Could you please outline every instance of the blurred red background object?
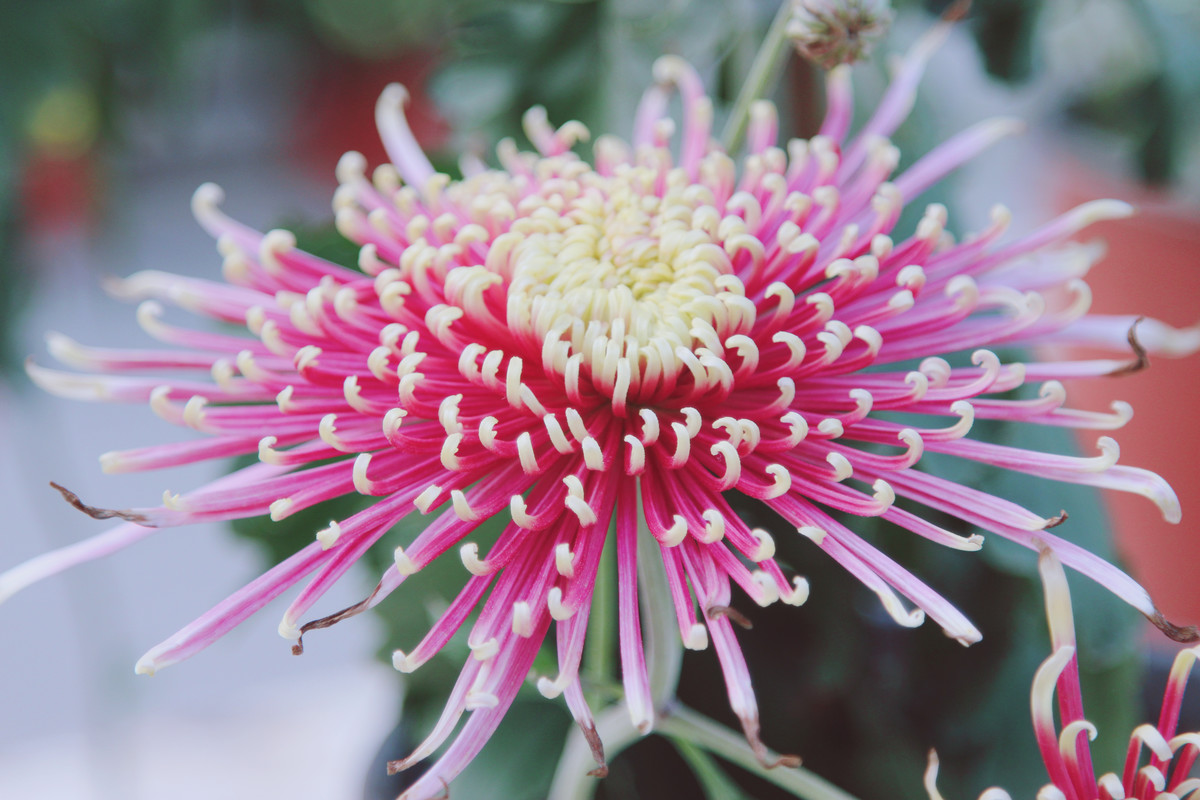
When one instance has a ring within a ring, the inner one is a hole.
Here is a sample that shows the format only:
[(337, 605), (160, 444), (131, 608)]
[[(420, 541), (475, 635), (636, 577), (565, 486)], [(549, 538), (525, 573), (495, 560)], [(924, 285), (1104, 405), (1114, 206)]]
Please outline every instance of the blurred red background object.
[[(1178, 493), (1183, 510), (1182, 524), (1166, 523), (1146, 499), (1133, 494), (1105, 492), (1105, 501), (1111, 513), (1116, 543), (1132, 574), (1150, 591), (1157, 605), (1173, 621), (1182, 624), (1200, 623), (1200, 475), (1196, 461), (1200, 449), (1200, 360), (1195, 356), (1182, 360), (1154, 359), (1150, 369), (1112, 380), (1066, 382), (1072, 405), (1103, 410), (1114, 398), (1130, 402), (1136, 411), (1131, 423), (1114, 435), (1121, 447), (1121, 463), (1149, 468), (1163, 476)], [(1092, 312), (1103, 314), (1147, 314), (1179, 327), (1200, 322), (1200, 207), (1099, 171), (1070, 158), (1059, 160), (1056, 205), (1064, 210), (1091, 199), (1110, 196), (1131, 202), (1138, 208), (1135, 217), (1090, 226), (1080, 238), (1100, 238), (1109, 251), (1086, 278), (1094, 293)], [(1095, 433), (1082, 435), (1080, 444), (1087, 454), (1094, 448)]]
[(372, 167), (385, 162), (387, 158), (377, 133), (374, 114), (375, 103), (384, 87), (390, 83), (402, 83), (408, 90), (411, 98), (404, 112), (415, 137), (426, 152), (435, 153), (444, 146), (451, 129), (426, 93), (425, 86), (439, 60), (435, 52), (421, 52), (381, 61), (368, 61), (329, 53), (315, 68), (313, 78), (301, 101), (297, 117), (297, 149), (304, 163), (333, 185), (333, 168), (346, 150), (358, 150)]

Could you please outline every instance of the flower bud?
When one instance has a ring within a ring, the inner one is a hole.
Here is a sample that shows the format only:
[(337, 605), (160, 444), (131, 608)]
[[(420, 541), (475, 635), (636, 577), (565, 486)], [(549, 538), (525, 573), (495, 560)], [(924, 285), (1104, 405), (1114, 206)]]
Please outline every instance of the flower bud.
[(867, 56), (875, 41), (884, 34), (892, 18), (892, 11), (888, 0), (792, 0), (794, 12), (787, 31), (800, 54), (825, 69), (830, 69), (842, 63), (853, 63)]

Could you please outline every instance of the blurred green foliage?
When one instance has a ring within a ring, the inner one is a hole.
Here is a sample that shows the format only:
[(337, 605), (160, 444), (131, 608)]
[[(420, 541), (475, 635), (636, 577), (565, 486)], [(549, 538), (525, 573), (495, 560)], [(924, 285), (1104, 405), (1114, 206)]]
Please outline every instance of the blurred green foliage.
[[(1082, 81), (1064, 98), (1064, 109), (1075, 122), (1095, 127), (1124, 141), (1140, 177), (1149, 184), (1167, 184), (1178, 178), (1186, 148), (1196, 145), (1200, 105), (1200, 5), (1190, 0), (1106, 0), (1088, 3), (1079, 0), (974, 0), (968, 22), (990, 75), (1010, 83), (1036, 80), (1045, 55), (1039, 48), (1048, 46), (1040, 23), (1050, 10), (1104, 16), (1107, 23), (1086, 42), (1089, 58), (1108, 58), (1108, 68), (1096, 79)], [(927, 10), (939, 14), (952, 4), (952, 0), (919, 0)], [(916, 4), (916, 0), (901, 0), (897, 5)]]

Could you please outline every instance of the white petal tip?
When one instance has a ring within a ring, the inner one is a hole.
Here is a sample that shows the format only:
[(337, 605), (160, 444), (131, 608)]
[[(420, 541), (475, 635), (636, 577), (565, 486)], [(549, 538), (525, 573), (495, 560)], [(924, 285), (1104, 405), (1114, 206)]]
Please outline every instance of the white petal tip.
[(1074, 212), (1077, 216), (1077, 222), (1081, 228), (1101, 221), (1128, 218), (1136, 213), (1135, 207), (1127, 202), (1114, 199), (1102, 199), (1086, 203), (1076, 208)]
[(191, 207), (194, 217), (202, 223), (211, 220), (215, 215), (219, 214), (218, 207), (225, 199), (224, 190), (217, 184), (210, 182), (202, 183), (194, 192), (191, 201)]
[(269, 507), (269, 514), (272, 521), (280, 521), (285, 518), (290, 514), (295, 502), (290, 498), (285, 497), (276, 500), (271, 503)]
[(333, 547), (337, 542), (340, 537), (341, 533), (340, 525), (335, 521), (331, 520), (330, 525), (326, 528), (318, 532), (315, 536), (316, 540), (321, 544), (323, 550), (327, 550)]
[(955, 630), (947, 629), (943, 629), (946, 636), (956, 641), (964, 647), (968, 647), (982, 640), (982, 633), (973, 627)]
[(279, 624), (278, 628), (278, 632), (281, 637), (287, 640), (298, 641), (301, 636), (300, 628), (289, 618), (285, 617)]
[(124, 465), (119, 452), (115, 451), (110, 451), (100, 455), (99, 460), (101, 471), (105, 474), (116, 474), (122, 472)]
[(377, 110), (389, 110), (401, 107), (407, 104), (410, 97), (408, 90), (403, 84), (397, 83), (393, 83), (386, 86), (381, 93), (377, 102)]
[(403, 548), (398, 546), (395, 550), (394, 557), (397, 570), (402, 576), (409, 576), (418, 572), (418, 567), (404, 551)]
[(403, 651), (397, 649), (393, 652), (392, 661), (393, 667), (399, 672), (407, 674), (415, 671), (417, 664), (414, 664)]
[(365, 177), (367, 166), (366, 158), (358, 151), (348, 151), (340, 157), (335, 170), (335, 175), (340, 184), (348, 184)]
[(652, 69), (655, 81), (660, 84), (666, 84), (676, 82), (683, 76), (692, 71), (691, 66), (682, 58), (675, 55), (668, 54), (659, 57), (654, 63)]

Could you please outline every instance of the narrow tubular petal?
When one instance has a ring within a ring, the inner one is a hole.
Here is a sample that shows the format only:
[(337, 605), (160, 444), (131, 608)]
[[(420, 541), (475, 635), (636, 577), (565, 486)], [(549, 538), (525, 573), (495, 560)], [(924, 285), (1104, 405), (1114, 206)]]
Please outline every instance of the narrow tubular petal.
[(917, 88), (929, 60), (947, 36), (952, 23), (944, 20), (927, 32), (910, 50), (901, 62), (889, 87), (872, 117), (864, 126), (848, 150), (842, 166), (842, 174), (846, 175), (856, 170), (865, 156), (865, 143), (870, 136), (889, 136), (907, 116), (915, 101)]
[(507, 643), (509, 647), (501, 649), (501, 653), (492, 669), (493, 678), (491, 695), (495, 700), (495, 704), (472, 711), (469, 719), (453, 742), (441, 756), (433, 767), (400, 796), (404, 800), (430, 800), (444, 794), (446, 786), (478, 753), (498, 726), (520, 688), (538, 650), (536, 643), (545, 633), (550, 617), (541, 614), (541, 619), (529, 640), (518, 639)]
[(153, 674), (158, 670), (188, 658), (214, 642), (329, 558), (318, 542), (314, 542), (233, 594), (169, 638), (150, 650), (136, 663), (137, 673)]
[(985, 121), (974, 126), (943, 143), (922, 158), (894, 181), (895, 187), (903, 198), (911, 200), (952, 171), (976, 157), (981, 152), (1003, 138), (1022, 132), (1024, 125), (1019, 120), (998, 118)]
[(1197, 656), (1195, 649), (1188, 649), (1178, 653), (1173, 662), (1165, 692), (1157, 728), (1164, 737), (1170, 738), (1175, 734), (1185, 687)]
[(26, 587), (77, 565), (101, 558), (123, 549), (157, 532), (157, 528), (146, 527), (131, 522), (127, 522), (92, 538), (37, 556), (0, 574), (0, 604)]
[[(1091, 727), (1084, 721), (1077, 657), (1073, 654), (1066, 667), (1058, 677), (1056, 691), (1058, 699), (1060, 721), (1063, 729), (1059, 748), (1076, 791), (1082, 796), (1093, 797), (1097, 792), (1087, 735), (1080, 739), (1085, 732), (1083, 726)], [(1076, 645), (1071, 603), (1065, 573), (1052, 548), (1047, 546), (1040, 550), (1038, 564), (1044, 590), (1046, 613), (1051, 635), (1051, 644), (1055, 653), (1065, 649), (1074, 650)]]
[(622, 479), (616, 514), (616, 541), (618, 584), (618, 628), (620, 644), (621, 672), (626, 701), (633, 725), (642, 733), (648, 733), (654, 722), (654, 712), (648, 673), (643, 646), (638, 602), (637, 553), (638, 518), (637, 485), (633, 479)]
[[(815, 528), (822, 532), (818, 545), (858, 577), (879, 596), (889, 614), (900, 624), (911, 627), (922, 624), (926, 612), (939, 623), (947, 635), (967, 646), (981, 639), (981, 632), (951, 604), (902, 567), (830, 517), (811, 505), (796, 498), (789, 497), (774, 506), (791, 523), (802, 529)], [(892, 592), (893, 588), (917, 604), (918, 611), (905, 610)]]
[(1055, 685), (1064, 671), (1072, 668), (1075, 663), (1075, 651), (1073, 647), (1065, 646), (1056, 650), (1039, 668), (1035, 676), (1031, 696), (1031, 710), (1035, 735), (1053, 785), (1060, 787), (1073, 787), (1072, 782), (1060, 752), (1054, 717), (1054, 697)]
[(404, 116), (403, 107), (408, 101), (408, 92), (400, 84), (390, 84), (381, 95), (376, 106), (376, 122), (390, 159), (410, 185), (422, 188), (435, 171), (417, 143)]

